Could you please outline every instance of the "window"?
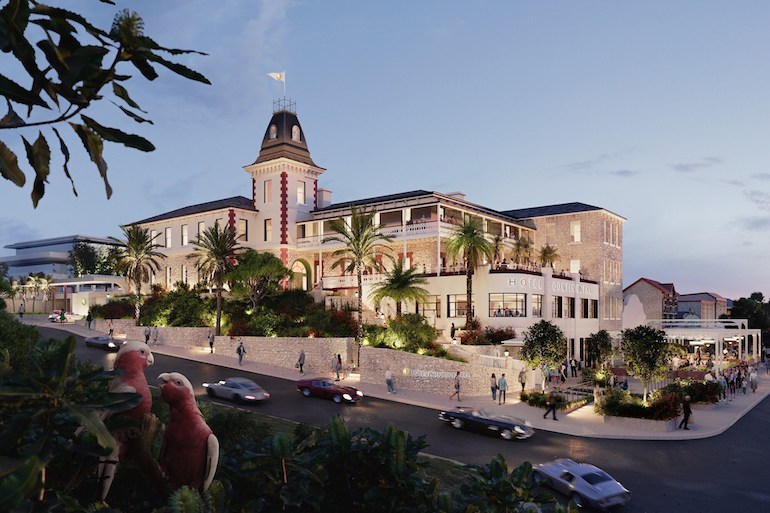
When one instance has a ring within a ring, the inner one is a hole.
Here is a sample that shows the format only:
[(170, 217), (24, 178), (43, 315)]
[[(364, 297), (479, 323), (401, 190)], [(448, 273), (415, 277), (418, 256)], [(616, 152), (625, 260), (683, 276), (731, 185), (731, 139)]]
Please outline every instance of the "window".
[(171, 232), (171, 228), (169, 227), (170, 228), (165, 228), (164, 233), (165, 243), (165, 247), (170, 249), (171, 245), (171, 239), (172, 241)]
[(170, 267), (166, 267), (166, 273), (165, 284), (167, 288), (170, 288), (171, 284), (172, 274), (172, 268)]
[(526, 294), (522, 293), (489, 293), (489, 317), (517, 317), (526, 316)]
[(238, 224), (238, 240), (242, 242), (248, 242), (248, 221), (245, 219), (239, 219)]
[(272, 180), (265, 180), (263, 184), (263, 201), (266, 205), (272, 202)]
[(198, 222), (197, 227), (197, 235), (198, 239), (200, 239), (205, 230), (205, 222), (201, 221), (202, 222)]
[(157, 237), (157, 233), (156, 230), (151, 230), (150, 233), (150, 239), (152, 243), (153, 244), (157, 244), (156, 237)]
[(590, 300), (586, 298), (582, 298), (581, 301), (581, 317), (585, 319), (590, 318), (589, 301)]
[(559, 296), (552, 296), (552, 318), (563, 318), (563, 297)]
[(577, 243), (581, 242), (581, 228), (580, 221), (570, 221), (570, 241), (573, 243)]
[(556, 238), (556, 227), (555, 223), (547, 223), (545, 229), (546, 244), (552, 245), (557, 243)]
[(590, 318), (598, 319), (598, 300), (590, 300), (591, 308)]
[(188, 245), (189, 241), (188, 232), (188, 225), (186, 224), (181, 226), (181, 245), (184, 246)]
[(264, 222), (264, 241), (269, 243), (272, 239), (272, 220), (270, 219), (265, 219)]
[(576, 299), (573, 297), (566, 297), (566, 318), (576, 318)]
[(306, 205), (306, 182), (300, 180), (297, 185), (297, 203), (301, 205)]
[[(457, 294), (453, 295), (447, 295), (447, 317), (465, 317), (467, 312), (468, 305), (467, 304), (467, 298), (466, 294)], [(473, 305), (471, 305), (471, 310), (473, 313)]]
[(302, 224), (298, 225), (297, 226), (297, 239), (302, 239), (306, 238), (306, 225)]
[(580, 260), (570, 260), (570, 273), (579, 273), (581, 268), (580, 267)]
[(186, 265), (182, 265), (181, 270), (181, 279), (182, 283), (187, 284), (188, 284), (188, 269)]
[(441, 303), (439, 295), (430, 295), (425, 298), (425, 302), (418, 303), (418, 313), (427, 318), (431, 317), (440, 318), (441, 316)]
[(536, 317), (538, 318), (542, 317), (542, 302), (543, 296), (539, 294), (533, 294), (531, 299), (532, 303), (532, 317)]

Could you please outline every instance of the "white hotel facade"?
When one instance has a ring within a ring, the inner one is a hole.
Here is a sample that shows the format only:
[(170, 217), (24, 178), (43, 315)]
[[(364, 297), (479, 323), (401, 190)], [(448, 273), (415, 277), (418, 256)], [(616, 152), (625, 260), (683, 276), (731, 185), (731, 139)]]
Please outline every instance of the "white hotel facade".
[[(177, 282), (196, 283), (199, 278), (192, 260), (185, 258), (194, 250), (192, 243), (202, 231), (216, 223), (232, 225), (240, 236), (239, 246), (275, 253), (294, 274), (292, 286), (314, 292), (333, 305), (353, 301), (356, 291), (356, 276), (333, 269), (331, 253), (340, 246), (321, 242), (330, 234), (329, 221), (350, 216), (352, 206), (376, 212), (375, 221), (382, 233), (393, 236), (390, 255), (403, 257), (406, 264), (417, 268), (427, 277), (430, 299), (424, 304), (405, 305), (405, 311), (418, 311), (446, 335), (451, 324), (464, 325), (466, 305), (466, 281), (462, 263), (450, 260), (445, 249), (458, 224), (469, 217), (479, 220), (490, 240), (499, 240), (502, 261), (510, 262), (514, 242), (521, 237), (531, 240), (534, 256), (545, 243), (555, 247), (560, 257), (554, 269), (529, 266), (502, 266), (493, 261), (474, 270), (472, 310), (483, 326), (510, 326), (520, 335), (528, 326), (545, 318), (560, 327), (568, 339), (572, 354), (582, 360), (584, 338), (602, 328), (614, 333), (621, 331), (622, 303), (622, 247), (624, 218), (605, 209), (579, 203), (499, 211), (467, 201), (462, 193), (443, 193), (421, 190), (378, 196), (365, 195), (360, 200), (332, 203), (331, 192), (320, 185), (325, 169), (314, 164), (293, 103), (284, 100), (276, 103), (255, 162), (243, 168), (250, 178), (249, 197), (240, 196), (189, 206), (131, 223), (150, 229), (167, 256), (164, 273), (153, 280), (171, 289)], [(364, 302), (371, 319), (377, 306), (385, 314), (396, 312), (392, 304), (373, 305), (368, 299), (370, 290), (385, 277), (370, 271), (364, 277)]]

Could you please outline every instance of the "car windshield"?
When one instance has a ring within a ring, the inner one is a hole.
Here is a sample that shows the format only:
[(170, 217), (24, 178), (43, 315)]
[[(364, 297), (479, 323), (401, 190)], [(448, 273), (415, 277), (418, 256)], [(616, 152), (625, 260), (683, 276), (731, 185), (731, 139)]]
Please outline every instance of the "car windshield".
[(598, 471), (599, 472), (594, 472), (586, 474), (582, 476), (585, 481), (590, 484), (593, 485), (612, 480), (610, 476), (604, 472)]

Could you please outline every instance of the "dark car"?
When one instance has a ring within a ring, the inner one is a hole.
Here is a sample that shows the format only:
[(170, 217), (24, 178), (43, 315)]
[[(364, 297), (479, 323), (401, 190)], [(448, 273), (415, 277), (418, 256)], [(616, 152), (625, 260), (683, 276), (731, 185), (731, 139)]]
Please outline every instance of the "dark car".
[(535, 431), (527, 422), (519, 418), (491, 413), (481, 409), (460, 406), (450, 411), (440, 411), (439, 419), (458, 429), (464, 429), (475, 432), (500, 437), (507, 440), (523, 440), (531, 437)]
[(560, 458), (548, 463), (534, 465), (532, 474), (534, 483), (547, 485), (564, 494), (576, 503), (579, 508), (592, 507), (604, 510), (614, 507), (625, 505), (631, 498), (631, 493), (621, 484), (600, 468), (587, 463), (579, 463), (567, 458)]
[(103, 349), (109, 351), (118, 351), (125, 341), (121, 340), (117, 340), (107, 335), (99, 335), (97, 336), (88, 337), (84, 339), (85, 345), (89, 347), (93, 347)]
[(249, 379), (241, 377), (232, 377), (213, 383), (203, 383), (203, 386), (209, 396), (233, 401), (234, 402), (255, 403), (263, 401), (269, 398), (270, 394), (261, 387)]
[(362, 392), (351, 386), (342, 385), (328, 378), (319, 378), (304, 379), (297, 381), (296, 386), (299, 391), (306, 397), (312, 396), (330, 399), (334, 400), (337, 404), (344, 401), (353, 404), (362, 398), (364, 394)]

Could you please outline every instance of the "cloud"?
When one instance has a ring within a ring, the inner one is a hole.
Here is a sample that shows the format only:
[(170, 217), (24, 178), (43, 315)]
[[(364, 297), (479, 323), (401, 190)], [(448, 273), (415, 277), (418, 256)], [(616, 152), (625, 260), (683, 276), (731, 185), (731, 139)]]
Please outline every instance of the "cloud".
[(743, 192), (748, 200), (755, 204), (759, 207), (766, 210), (770, 210), (770, 193), (760, 190), (748, 190)]
[(754, 174), (750, 175), (750, 178), (762, 181), (766, 181), (770, 180), (770, 173), (756, 173), (758, 174)]
[(0, 244), (2, 246), (19, 242), (35, 240), (41, 237), (39, 230), (16, 219), (9, 218), (0, 218), (0, 241), (5, 241), (5, 244)]
[(578, 161), (566, 164), (559, 167), (565, 168), (571, 170), (587, 170), (597, 166), (602, 163), (612, 160), (614, 157), (608, 154), (601, 154), (595, 158), (588, 160)]
[(626, 169), (620, 169), (618, 170), (608, 171), (607, 174), (625, 178), (626, 177), (631, 177), (640, 174), (640, 172)]
[(704, 157), (697, 161), (680, 163), (676, 164), (671, 164), (670, 167), (679, 172), (688, 173), (711, 167), (723, 164), (722, 159), (715, 157)]
[(742, 218), (738, 220), (739, 224), (749, 231), (766, 232), (770, 227), (770, 216), (754, 216)]

